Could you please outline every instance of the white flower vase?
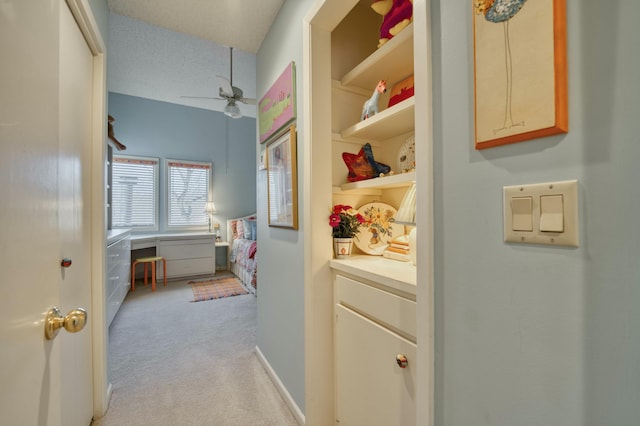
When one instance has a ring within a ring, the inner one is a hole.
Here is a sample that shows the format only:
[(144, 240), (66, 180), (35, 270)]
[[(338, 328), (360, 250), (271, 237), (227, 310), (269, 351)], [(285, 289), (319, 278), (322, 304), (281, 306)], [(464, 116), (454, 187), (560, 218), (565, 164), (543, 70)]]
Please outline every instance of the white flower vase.
[(353, 238), (334, 238), (333, 240), (334, 250), (334, 254), (336, 259), (342, 259), (350, 257), (352, 250), (353, 242)]

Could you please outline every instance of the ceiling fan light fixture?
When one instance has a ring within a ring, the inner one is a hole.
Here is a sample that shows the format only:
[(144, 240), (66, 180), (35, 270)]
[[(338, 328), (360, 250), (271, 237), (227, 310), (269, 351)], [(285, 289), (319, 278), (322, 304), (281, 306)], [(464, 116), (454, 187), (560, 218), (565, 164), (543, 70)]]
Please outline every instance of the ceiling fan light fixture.
[(224, 114), (229, 117), (236, 119), (242, 117), (240, 110), (236, 104), (235, 106), (235, 102), (228, 102), (224, 109)]

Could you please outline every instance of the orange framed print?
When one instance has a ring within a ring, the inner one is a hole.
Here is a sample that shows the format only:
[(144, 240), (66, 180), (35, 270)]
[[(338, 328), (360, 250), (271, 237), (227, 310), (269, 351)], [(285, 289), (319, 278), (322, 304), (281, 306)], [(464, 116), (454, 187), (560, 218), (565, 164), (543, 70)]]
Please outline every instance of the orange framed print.
[(475, 148), (481, 149), (568, 132), (566, 42), (566, 0), (471, 0), (473, 4), (475, 109)]

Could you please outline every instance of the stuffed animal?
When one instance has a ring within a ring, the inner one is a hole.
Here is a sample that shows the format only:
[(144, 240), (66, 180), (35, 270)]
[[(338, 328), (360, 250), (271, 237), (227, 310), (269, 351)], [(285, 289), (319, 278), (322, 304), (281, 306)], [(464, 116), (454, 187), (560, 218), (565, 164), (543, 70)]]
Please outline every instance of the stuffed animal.
[(378, 46), (379, 48), (412, 22), (412, 0), (373, 0), (371, 7), (377, 13), (383, 16), (383, 21), (380, 30), (380, 37)]
[(385, 93), (387, 89), (385, 80), (380, 80), (377, 85), (371, 97), (364, 103), (363, 108), (361, 115), (361, 121), (366, 119), (370, 117), (379, 112), (378, 103), (379, 98), (381, 93)]

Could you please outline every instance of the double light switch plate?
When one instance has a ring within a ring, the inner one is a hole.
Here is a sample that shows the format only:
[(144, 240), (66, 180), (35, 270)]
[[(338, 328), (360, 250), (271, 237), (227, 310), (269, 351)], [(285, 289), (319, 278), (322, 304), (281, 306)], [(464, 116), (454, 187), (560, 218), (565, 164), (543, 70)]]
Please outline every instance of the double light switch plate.
[(504, 238), (506, 242), (565, 246), (578, 247), (578, 193), (576, 180), (524, 185), (507, 186), (503, 188), (504, 223)]

